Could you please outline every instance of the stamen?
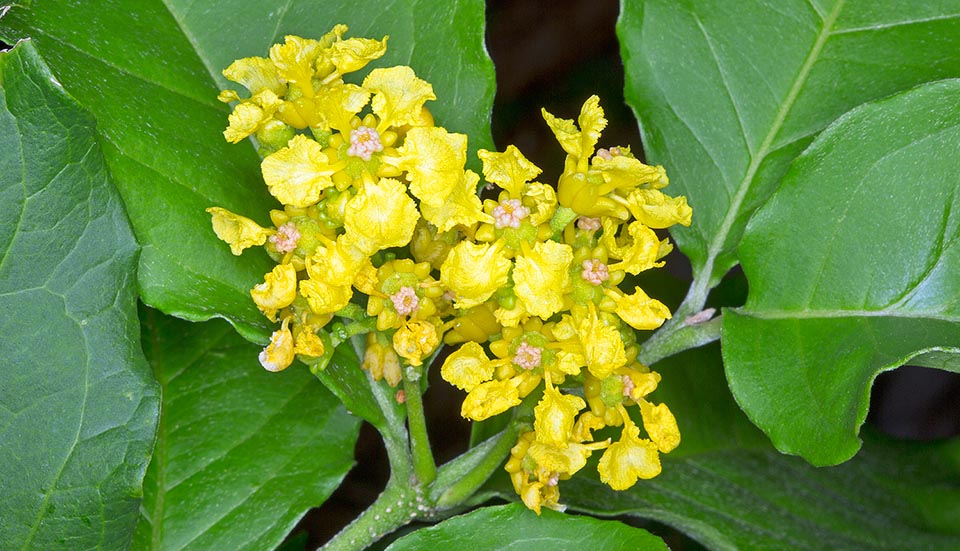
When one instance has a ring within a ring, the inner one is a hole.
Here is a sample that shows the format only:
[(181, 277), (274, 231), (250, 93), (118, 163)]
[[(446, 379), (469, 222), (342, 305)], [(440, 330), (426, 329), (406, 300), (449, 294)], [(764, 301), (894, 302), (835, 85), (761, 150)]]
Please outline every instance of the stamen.
[(376, 129), (364, 126), (360, 126), (350, 132), (350, 145), (348, 149), (348, 155), (361, 158), (365, 161), (369, 161), (373, 153), (383, 151), (383, 146), (380, 139), (380, 136)]
[(635, 387), (635, 385), (632, 378), (627, 375), (623, 375), (621, 378), (623, 383), (623, 395), (626, 397), (630, 397)]
[(527, 342), (523, 342), (518, 346), (513, 359), (514, 364), (524, 369), (531, 370), (540, 366), (542, 357), (542, 348), (531, 346)]
[(395, 309), (399, 315), (406, 316), (416, 311), (419, 306), (419, 300), (414, 289), (408, 286), (404, 286), (396, 293), (390, 297)]
[(523, 205), (519, 199), (509, 199), (502, 202), (493, 209), (493, 215), (495, 219), (495, 228), (500, 229), (506, 227), (519, 228), (521, 221), (529, 215), (529, 209)]
[(295, 250), (301, 235), (296, 226), (292, 222), (287, 222), (279, 227), (276, 234), (272, 235), (268, 239), (275, 247), (278, 252), (287, 253)]
[(582, 264), (583, 270), (581, 275), (583, 279), (595, 286), (599, 286), (610, 277), (607, 265), (596, 259), (585, 259)]

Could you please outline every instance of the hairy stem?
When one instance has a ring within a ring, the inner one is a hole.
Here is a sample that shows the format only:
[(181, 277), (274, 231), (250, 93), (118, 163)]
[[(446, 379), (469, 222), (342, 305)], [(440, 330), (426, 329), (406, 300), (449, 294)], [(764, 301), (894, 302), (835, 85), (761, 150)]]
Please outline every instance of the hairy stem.
[(365, 549), (386, 535), (407, 524), (418, 517), (418, 506), (422, 499), (417, 486), (412, 485), (405, 479), (394, 472), (386, 487), (374, 503), (322, 547), (320, 549), (324, 551), (353, 551)]
[(695, 318), (688, 315), (681, 320), (679, 316), (675, 318), (678, 322), (664, 327), (642, 345), (638, 358), (644, 365), (651, 365), (660, 360), (688, 349), (699, 347), (719, 339), (721, 326), (721, 316), (705, 321), (692, 324), (688, 321)]

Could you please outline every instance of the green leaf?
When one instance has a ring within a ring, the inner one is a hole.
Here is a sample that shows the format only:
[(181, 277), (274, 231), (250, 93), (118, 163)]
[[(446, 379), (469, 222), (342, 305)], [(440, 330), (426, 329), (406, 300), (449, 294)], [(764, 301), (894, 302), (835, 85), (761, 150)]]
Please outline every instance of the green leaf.
[(854, 455), (859, 447), (857, 432), (867, 413), (870, 385), (877, 374), (936, 351), (941, 367), (960, 372), (960, 245), (960, 179), (960, 79), (931, 84), (857, 108), (829, 127), (793, 165), (780, 188), (749, 224), (741, 249), (744, 271), (751, 285), (745, 308), (723, 314), (723, 348), (730, 387), (741, 406), (782, 451), (802, 455), (815, 464), (836, 464)]
[(599, 482), (593, 461), (572, 479), (561, 482), (561, 501), (577, 511), (603, 515), (627, 515), (656, 520), (682, 531), (712, 550), (820, 550), (824, 549), (891, 550), (911, 549), (948, 550), (960, 548), (960, 440), (936, 443), (894, 442), (871, 432), (861, 453), (850, 462), (836, 467), (816, 468), (801, 459), (779, 454), (739, 410), (725, 386), (719, 348), (713, 345), (666, 359), (656, 367), (664, 377), (651, 400), (668, 404), (678, 420), (683, 439), (678, 449), (662, 457), (662, 474), (650, 480), (640, 480), (631, 490), (616, 492)]
[(481, 508), (473, 512), (452, 518), (434, 526), (423, 528), (401, 538), (388, 547), (387, 551), (397, 551), (431, 549), (460, 549), (464, 548), (536, 551), (553, 551), (590, 549), (646, 551), (667, 551), (667, 547), (662, 540), (644, 530), (628, 526), (619, 522), (567, 515), (550, 510), (543, 510), (540, 517), (519, 503), (509, 505)]
[(0, 311), (1, 355), (0, 385), (0, 549), (128, 549), (137, 514), (142, 481), (155, 435), (159, 396), (140, 348), (134, 276), (137, 248), (116, 189), (112, 186), (93, 131), (94, 121), (61, 88), (29, 41), (0, 56)]
[(360, 423), (346, 411), (300, 363), (279, 374), (266, 372), (257, 362), (258, 347), (243, 340), (224, 322), (190, 324), (147, 309), (144, 314), (144, 349), (164, 392), (157, 447), (144, 484), (144, 501), (134, 543), (135, 549), (252, 549), (274, 549), (309, 509), (324, 503), (352, 465), (353, 450)]
[(736, 249), (749, 216), (772, 194), (791, 162), (829, 122), (858, 104), (894, 93), (924, 82), (960, 75), (960, 1), (906, 2), (895, 0), (766, 0), (738, 4), (735, 10), (723, 0), (625, 0), (618, 28), (626, 74), (626, 96), (639, 118), (648, 159), (665, 166), (673, 184), (667, 189), (674, 195), (686, 195), (694, 210), (692, 227), (671, 230), (681, 249), (691, 258), (703, 293), (737, 262)]
[(429, 105), (438, 123), (449, 130), (470, 134), (472, 149), (490, 147), (489, 120), (494, 87), (493, 68), (483, 46), (483, 2), (477, 1), (447, 3), (407, 1), (385, 5), (377, 0), (325, 2), (321, 9), (313, 2), (293, 1), (280, 5), (254, 0), (202, 5), (187, 1), (109, 0), (93, 8), (83, 3), (36, 2), (12, 7), (0, 21), (0, 36), (9, 42), (31, 35), (45, 50), (56, 77), (98, 120), (98, 134), (142, 248), (139, 281), (143, 301), (168, 313), (192, 320), (226, 317), (249, 339), (265, 342), (271, 327), (250, 299), (249, 289), (259, 282), (272, 263), (262, 251), (249, 251), (237, 259), (214, 235), (205, 208), (218, 205), (268, 225), (267, 211), (277, 205), (262, 185), (258, 157), (249, 143), (230, 145), (221, 136), (230, 109), (216, 100), (219, 86), (225, 82), (220, 73), (234, 58), (266, 54), (269, 46), (290, 32), (317, 38), (337, 23), (349, 23), (352, 36), (390, 36), (388, 52), (378, 65), (409, 64), (433, 84), (439, 100)]

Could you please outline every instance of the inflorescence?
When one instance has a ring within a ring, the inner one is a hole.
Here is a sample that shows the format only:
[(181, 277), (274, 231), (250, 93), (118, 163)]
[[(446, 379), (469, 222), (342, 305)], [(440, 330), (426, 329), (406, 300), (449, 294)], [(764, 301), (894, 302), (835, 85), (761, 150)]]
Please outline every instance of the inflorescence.
[[(643, 164), (625, 147), (595, 149), (607, 121), (595, 95), (585, 102), (576, 121), (558, 118), (543, 109), (543, 117), (568, 156), (556, 188), (534, 180), (542, 171), (512, 145), (501, 152), (479, 150), (485, 184), (497, 191), (495, 198), (480, 200), (481, 177), (467, 168), (467, 137), (436, 126), (424, 103), (436, 99), (432, 86), (406, 66), (372, 69), (358, 86), (342, 79), (385, 54), (387, 39), (343, 38), (348, 28), (339, 24), (319, 41), (290, 36), (270, 49), (269, 56), (238, 59), (222, 74), (250, 91), (247, 98), (232, 90), (222, 91), (219, 100), (235, 103), (224, 136), (233, 144), (253, 135), (261, 148), (263, 181), (283, 208), (270, 211), (271, 228), (218, 207), (210, 208), (215, 232), (238, 256), (246, 248), (262, 245), (277, 264), (250, 293), (263, 315), (280, 325), (258, 359), (268, 371), (281, 371), (297, 358), (322, 370), (345, 335), (367, 334), (362, 367), (395, 387), (403, 377), (420, 378), (423, 364), (444, 344), (457, 347), (441, 365), (442, 378), (466, 392), (461, 414), (478, 422), (517, 407), (529, 395), (541, 396), (506, 465), (516, 491), (530, 509), (560, 508), (558, 483), (582, 469), (593, 452), (602, 450), (598, 468), (601, 480), (617, 491), (660, 473), (660, 454), (673, 450), (681, 441), (676, 422), (667, 406), (647, 401), (661, 377), (639, 362), (636, 330), (655, 330), (671, 315), (667, 307), (638, 288), (621, 289), (627, 277), (658, 266), (673, 246), (653, 231), (677, 224), (690, 225), (691, 211), (684, 197), (671, 197), (660, 191), (669, 183), (663, 167)], [(606, 427), (622, 427), (618, 440), (596, 438), (593, 433)]]

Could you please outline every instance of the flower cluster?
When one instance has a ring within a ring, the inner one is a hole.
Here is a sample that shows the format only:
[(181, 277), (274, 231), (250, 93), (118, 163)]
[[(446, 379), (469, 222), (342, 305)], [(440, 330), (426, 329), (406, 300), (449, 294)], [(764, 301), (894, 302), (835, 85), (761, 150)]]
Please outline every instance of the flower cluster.
[[(468, 138), (436, 126), (424, 103), (435, 99), (432, 87), (406, 66), (372, 69), (358, 86), (342, 79), (385, 53), (386, 40), (343, 38), (347, 27), (339, 25), (319, 41), (290, 36), (271, 48), (269, 58), (238, 59), (223, 75), (250, 90), (249, 98), (226, 90), (219, 99), (236, 103), (224, 135), (231, 143), (254, 135), (264, 156), (261, 167), (268, 190), (284, 207), (270, 212), (271, 228), (220, 208), (210, 208), (214, 230), (238, 254), (250, 246), (263, 246), (277, 264), (250, 293), (266, 317), (280, 324), (259, 359), (271, 372), (287, 368), (297, 356), (312, 365), (324, 365), (337, 341), (334, 323), (368, 335), (362, 368), (396, 386), (403, 377), (419, 377), (419, 368), (443, 343), (457, 347), (442, 364), (442, 377), (467, 393), (460, 413), (477, 422), (511, 410), (529, 396), (539, 400), (506, 465), (518, 493), (530, 509), (560, 508), (558, 482), (580, 470), (594, 451), (604, 450), (599, 465), (601, 480), (618, 490), (660, 473), (659, 456), (680, 444), (677, 425), (667, 406), (647, 401), (661, 377), (639, 362), (635, 330), (654, 330), (670, 317), (669, 309), (639, 288), (621, 289), (628, 275), (661, 266), (672, 245), (653, 230), (690, 222), (691, 210), (683, 197), (673, 198), (659, 191), (669, 183), (663, 169), (642, 164), (626, 147), (595, 149), (607, 121), (595, 95), (586, 101), (576, 121), (542, 114), (568, 157), (556, 188), (534, 180), (542, 171), (511, 145), (503, 152), (479, 151), (485, 185), (496, 192), (482, 202), (477, 192), (481, 176), (465, 168)], [(604, 427), (622, 427), (618, 441), (593, 436)]]

